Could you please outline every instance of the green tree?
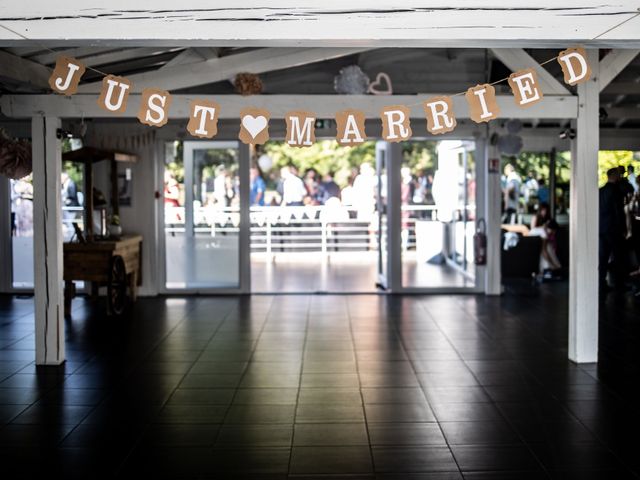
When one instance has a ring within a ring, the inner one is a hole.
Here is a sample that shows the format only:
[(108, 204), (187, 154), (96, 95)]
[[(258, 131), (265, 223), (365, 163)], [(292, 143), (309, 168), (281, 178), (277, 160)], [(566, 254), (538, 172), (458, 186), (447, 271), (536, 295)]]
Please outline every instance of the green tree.
[(606, 172), (611, 168), (617, 167), (621, 165), (627, 167), (634, 164), (634, 153), (630, 151), (599, 151), (598, 158), (598, 177), (600, 186), (604, 185), (607, 181)]
[[(352, 171), (358, 168), (363, 163), (375, 164), (375, 141), (370, 141), (354, 147), (342, 147), (332, 140), (320, 140), (309, 147), (303, 148), (293, 148), (280, 141), (271, 141), (264, 144), (263, 151), (273, 159), (273, 170), (291, 164), (295, 165), (301, 173), (313, 168), (323, 175), (331, 171), (336, 173), (336, 181), (340, 186), (345, 186)], [(435, 168), (436, 150), (437, 142), (433, 141), (402, 142), (403, 163), (409, 166), (414, 173)]]

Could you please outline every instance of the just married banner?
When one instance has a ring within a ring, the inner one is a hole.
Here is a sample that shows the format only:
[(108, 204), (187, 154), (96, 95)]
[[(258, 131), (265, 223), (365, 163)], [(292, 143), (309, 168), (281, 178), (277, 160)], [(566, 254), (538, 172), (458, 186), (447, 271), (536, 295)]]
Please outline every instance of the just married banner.
[[(431, 97), (420, 103), (424, 110), (428, 132), (435, 135), (453, 131), (457, 124), (451, 96), (464, 95), (469, 109), (469, 117), (476, 123), (490, 122), (500, 116), (494, 85), (507, 80), (517, 106), (526, 108), (544, 100), (544, 94), (539, 83), (535, 69), (529, 68), (512, 73), (508, 78), (491, 83), (479, 84), (457, 94)], [(141, 104), (137, 117), (141, 123), (154, 127), (161, 127), (166, 124), (169, 118), (172, 99), (170, 92), (157, 88), (145, 88), (141, 95)], [(187, 130), (194, 137), (211, 139), (216, 135), (220, 106), (213, 101), (196, 99), (191, 102)], [(409, 105), (388, 105), (381, 110), (382, 138), (390, 143), (408, 140), (412, 135)], [(81, 79), (86, 69), (84, 64), (75, 58), (59, 56), (49, 82), (50, 87), (57, 93), (70, 96), (76, 93)], [(101, 109), (116, 114), (125, 112), (133, 84), (125, 77), (105, 75), (97, 102)], [(296, 110), (284, 114), (287, 129), (286, 143), (293, 147), (306, 147), (315, 143), (315, 125), (317, 117), (312, 111)], [(337, 130), (336, 139), (341, 146), (355, 146), (363, 143), (367, 137), (365, 130), (365, 113), (353, 108), (334, 113)], [(264, 144), (269, 138), (269, 123), (271, 115), (266, 109), (246, 108), (240, 112), (240, 129), (238, 137), (245, 144)], [(556, 59), (561, 66), (565, 84), (574, 85), (590, 80), (591, 71), (584, 48), (568, 48), (540, 66)]]

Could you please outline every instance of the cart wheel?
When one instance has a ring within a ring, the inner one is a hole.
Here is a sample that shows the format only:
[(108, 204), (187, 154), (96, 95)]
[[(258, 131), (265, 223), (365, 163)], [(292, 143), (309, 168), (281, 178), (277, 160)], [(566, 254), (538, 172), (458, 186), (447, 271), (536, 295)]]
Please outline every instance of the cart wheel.
[(110, 261), (109, 280), (107, 287), (107, 299), (110, 312), (115, 315), (121, 315), (124, 311), (128, 303), (127, 290), (128, 285), (125, 265), (122, 256), (113, 256)]

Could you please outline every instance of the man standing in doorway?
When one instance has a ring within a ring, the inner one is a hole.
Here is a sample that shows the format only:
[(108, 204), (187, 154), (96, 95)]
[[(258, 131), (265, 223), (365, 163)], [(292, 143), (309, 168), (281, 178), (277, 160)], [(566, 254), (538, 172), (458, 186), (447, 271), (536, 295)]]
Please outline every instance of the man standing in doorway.
[(620, 172), (618, 168), (612, 168), (607, 171), (607, 183), (599, 190), (599, 287), (601, 293), (605, 293), (610, 289), (606, 279), (610, 260), (616, 289), (622, 286), (623, 278), (622, 270), (624, 266), (624, 242), (626, 230), (624, 207), (624, 197), (619, 184), (620, 180)]
[(282, 189), (282, 204), (286, 206), (300, 206), (304, 205), (304, 199), (307, 194), (307, 191), (302, 180), (292, 172), (290, 166), (286, 166), (281, 169)]

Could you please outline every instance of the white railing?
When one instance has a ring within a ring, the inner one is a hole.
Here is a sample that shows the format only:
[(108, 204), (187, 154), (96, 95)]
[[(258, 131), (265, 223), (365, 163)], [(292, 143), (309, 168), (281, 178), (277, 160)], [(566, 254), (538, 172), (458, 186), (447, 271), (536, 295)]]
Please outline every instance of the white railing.
[[(377, 249), (377, 238), (379, 230), (377, 211), (362, 212), (350, 207), (330, 208), (322, 206), (277, 206), (273, 207), (250, 207), (251, 233), (251, 251), (271, 254), (279, 251), (320, 252), (373, 250)], [(195, 235), (234, 235), (239, 233), (240, 212), (237, 207), (218, 208), (214, 207), (201, 207), (194, 210), (194, 226), (193, 231)], [(403, 205), (401, 209), (402, 213), (402, 247), (404, 251), (415, 249), (416, 245), (415, 223), (419, 220), (436, 220), (436, 207), (432, 205)], [(174, 207), (166, 206), (165, 211), (165, 235), (185, 234), (185, 207)], [(470, 220), (474, 215), (476, 206), (467, 206), (467, 213)], [(383, 216), (382, 232), (386, 232), (386, 216)], [(459, 208), (456, 212), (461, 222), (463, 209)]]

